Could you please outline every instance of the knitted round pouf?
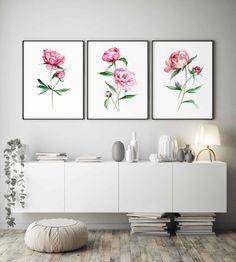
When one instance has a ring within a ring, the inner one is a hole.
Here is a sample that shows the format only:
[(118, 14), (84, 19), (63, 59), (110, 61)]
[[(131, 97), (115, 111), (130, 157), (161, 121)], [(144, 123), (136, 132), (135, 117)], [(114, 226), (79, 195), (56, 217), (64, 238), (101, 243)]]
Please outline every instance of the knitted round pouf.
[(53, 253), (70, 251), (78, 249), (83, 246), (87, 244), (88, 238), (88, 233), (86, 225), (84, 223), (70, 219), (46, 219), (34, 222), (27, 228), (25, 236), (25, 243), (27, 247), (33, 250), (41, 252)]

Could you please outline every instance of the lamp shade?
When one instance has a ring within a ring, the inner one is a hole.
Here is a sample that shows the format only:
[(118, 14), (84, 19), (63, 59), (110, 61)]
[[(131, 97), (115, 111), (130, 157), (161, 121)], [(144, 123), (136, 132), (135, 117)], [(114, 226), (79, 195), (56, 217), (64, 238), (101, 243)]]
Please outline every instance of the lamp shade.
[(204, 124), (200, 126), (200, 127), (196, 137), (196, 145), (211, 146), (221, 145), (219, 130), (217, 125), (213, 124)]

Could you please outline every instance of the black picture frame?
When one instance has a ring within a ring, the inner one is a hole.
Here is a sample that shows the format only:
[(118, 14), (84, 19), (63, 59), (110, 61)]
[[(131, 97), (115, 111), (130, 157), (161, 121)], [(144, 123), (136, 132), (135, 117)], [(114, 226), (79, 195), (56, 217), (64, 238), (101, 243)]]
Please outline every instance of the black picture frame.
[[(40, 39), (41, 40), (30, 40), (26, 39), (28, 40), (22, 40), (22, 120), (84, 120), (85, 118), (85, 74), (85, 41), (83, 40), (47, 40), (49, 39), (44, 40)], [(24, 100), (24, 93), (25, 95), (24, 85), (24, 44), (27, 42), (78, 42), (82, 43), (83, 63), (83, 74), (82, 72), (83, 78), (83, 85), (82, 89), (83, 95), (82, 99), (83, 103), (82, 110), (83, 110), (81, 118), (27, 118), (25, 117)]]
[[(215, 117), (215, 111), (214, 113), (215, 106), (215, 102), (214, 79), (214, 73), (215, 53), (215, 41), (213, 40), (189, 40), (182, 39), (184, 40), (153, 40), (151, 41), (152, 49), (151, 59), (152, 59), (151, 63), (152, 67), (151, 78), (151, 83), (152, 89), (151, 87), (152, 96), (151, 101), (152, 115), (151, 119), (154, 120), (213, 120)], [(154, 47), (154, 43), (156, 43), (157, 42), (202, 42), (207, 42), (212, 43), (212, 54), (211, 52), (212, 58), (212, 98), (211, 96), (212, 101), (212, 105), (211, 110), (212, 114), (211, 117), (207, 118), (162, 118), (154, 117), (154, 86), (153, 82), (154, 74), (154, 57), (153, 53)]]
[[(90, 120), (148, 120), (150, 116), (149, 103), (150, 90), (149, 83), (150, 85), (149, 75), (150, 71), (149, 69), (150, 65), (149, 58), (150, 53), (149, 45), (149, 41), (147, 40), (119, 40), (113, 39), (115, 40), (87, 40), (87, 119)], [(93, 118), (89, 117), (89, 43), (93, 43), (91, 42), (143, 42), (147, 44), (147, 87), (147, 116), (144, 118)]]

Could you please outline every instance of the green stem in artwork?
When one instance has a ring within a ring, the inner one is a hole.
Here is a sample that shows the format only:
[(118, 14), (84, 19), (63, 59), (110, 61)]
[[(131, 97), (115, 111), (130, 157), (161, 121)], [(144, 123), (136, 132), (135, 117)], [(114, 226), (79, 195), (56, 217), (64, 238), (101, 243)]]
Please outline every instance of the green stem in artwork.
[[(121, 91), (121, 89), (119, 89), (119, 91), (117, 92), (117, 96), (116, 105), (118, 106), (116, 106), (118, 113), (120, 110), (120, 106), (119, 99)], [(117, 87), (117, 89), (118, 89), (118, 88)]]
[(179, 98), (182, 93), (182, 95), (181, 100), (179, 105), (178, 107), (178, 111), (179, 111), (183, 102), (186, 91), (187, 84), (193, 77), (194, 76), (190, 76), (187, 80), (187, 70), (185, 67), (185, 82), (179, 95)]
[(50, 69), (50, 88), (52, 89), (51, 94), (51, 101), (52, 111), (54, 108), (53, 94), (54, 92), (52, 86), (52, 69)]
[(111, 96), (111, 99), (114, 105), (114, 108), (119, 111), (115, 102)]
[(54, 91), (52, 89), (51, 94), (51, 99), (52, 111), (54, 109), (53, 100), (53, 95)]
[(59, 82), (60, 81), (59, 77), (56, 83), (52, 88), (52, 89), (56, 89), (55, 88)]

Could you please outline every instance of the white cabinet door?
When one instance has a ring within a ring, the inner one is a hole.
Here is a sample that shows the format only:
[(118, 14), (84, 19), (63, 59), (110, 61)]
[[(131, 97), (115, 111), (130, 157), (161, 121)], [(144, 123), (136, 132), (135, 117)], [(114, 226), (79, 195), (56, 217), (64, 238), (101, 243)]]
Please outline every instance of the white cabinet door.
[(175, 163), (173, 166), (173, 212), (226, 212), (226, 164), (221, 162), (205, 163), (198, 162), (189, 164), (185, 163)]
[(65, 206), (66, 212), (118, 212), (118, 163), (107, 162), (105, 163), (65, 163)]
[(25, 163), (24, 173), (25, 175), (25, 181), (27, 197), (25, 201), (25, 208), (16, 208), (15, 212), (26, 212), (31, 213), (38, 212), (36, 213), (45, 212), (50, 212), (48, 213), (57, 212), (64, 212), (64, 162), (58, 162), (55, 161), (51, 162), (31, 162)]
[(172, 163), (167, 163), (155, 164), (148, 162), (141, 162), (137, 163), (119, 163), (119, 212), (172, 212)]

